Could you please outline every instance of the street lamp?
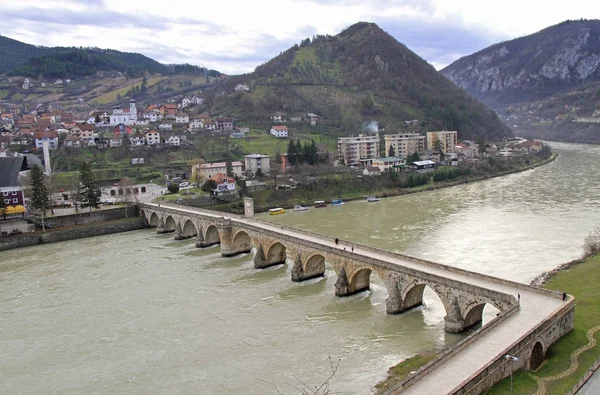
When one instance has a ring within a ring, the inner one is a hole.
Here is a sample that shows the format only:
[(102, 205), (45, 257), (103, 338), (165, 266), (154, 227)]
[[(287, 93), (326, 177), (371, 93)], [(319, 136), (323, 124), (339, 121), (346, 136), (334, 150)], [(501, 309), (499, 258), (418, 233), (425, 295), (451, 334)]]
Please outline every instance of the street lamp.
[(510, 385), (511, 391), (511, 395), (513, 394), (513, 363), (514, 361), (518, 361), (520, 359), (517, 357), (515, 357), (508, 354), (507, 355), (506, 353), (505, 358), (510, 361), (510, 380), (511, 384)]

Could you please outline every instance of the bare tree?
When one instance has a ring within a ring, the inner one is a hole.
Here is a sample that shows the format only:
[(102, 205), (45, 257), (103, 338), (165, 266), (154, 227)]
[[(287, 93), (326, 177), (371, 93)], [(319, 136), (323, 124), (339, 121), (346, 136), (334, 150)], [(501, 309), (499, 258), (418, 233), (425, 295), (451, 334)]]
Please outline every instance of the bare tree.
[[(332, 393), (329, 386), (331, 381), (337, 372), (341, 361), (341, 359), (337, 359), (337, 363), (334, 364), (333, 360), (330, 355), (328, 358), (329, 360), (331, 372), (329, 376), (318, 386), (311, 387), (298, 377), (294, 375), (294, 378), (300, 383), (297, 385), (286, 383), (286, 385), (290, 386), (297, 390), (301, 395), (328, 395)], [(269, 381), (265, 380), (260, 380), (271, 385), (274, 387), (278, 394), (282, 394), (282, 393), (275, 384)]]
[(596, 228), (584, 239), (584, 257), (589, 257), (594, 256), (600, 253), (600, 228)]
[(128, 213), (130, 205), (137, 205), (139, 202), (139, 193), (136, 193), (134, 186), (134, 184), (131, 179), (127, 178), (123, 178), (119, 183), (120, 188), (122, 188), (124, 192), (121, 199), (122, 203), (125, 204), (125, 217), (128, 218)]

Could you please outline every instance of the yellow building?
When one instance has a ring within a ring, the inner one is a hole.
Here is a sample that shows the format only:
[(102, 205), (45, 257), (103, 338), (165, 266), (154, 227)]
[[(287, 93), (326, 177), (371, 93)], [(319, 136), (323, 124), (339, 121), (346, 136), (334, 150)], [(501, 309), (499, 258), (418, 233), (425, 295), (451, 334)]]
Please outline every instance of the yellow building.
[(400, 134), (384, 135), (385, 145), (385, 154), (388, 155), (391, 145), (393, 148), (396, 156), (404, 158), (416, 152), (419, 153), (423, 153), (426, 148), (425, 144), (426, 142), (425, 137), (417, 133), (402, 133)]
[(440, 141), (441, 145), (441, 148), (444, 153), (455, 153), (455, 148), (458, 143), (457, 136), (457, 131), (437, 131), (435, 132), (427, 132), (427, 148), (430, 150), (434, 150), (436, 143), (436, 141)]

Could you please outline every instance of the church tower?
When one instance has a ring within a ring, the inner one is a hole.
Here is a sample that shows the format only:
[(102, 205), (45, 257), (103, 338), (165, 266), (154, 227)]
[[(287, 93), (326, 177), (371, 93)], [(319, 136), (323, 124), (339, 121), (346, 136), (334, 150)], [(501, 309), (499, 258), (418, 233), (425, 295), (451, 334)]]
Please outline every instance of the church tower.
[(137, 112), (136, 103), (134, 99), (132, 98), (130, 102), (130, 120), (135, 122), (136, 120), (137, 122)]

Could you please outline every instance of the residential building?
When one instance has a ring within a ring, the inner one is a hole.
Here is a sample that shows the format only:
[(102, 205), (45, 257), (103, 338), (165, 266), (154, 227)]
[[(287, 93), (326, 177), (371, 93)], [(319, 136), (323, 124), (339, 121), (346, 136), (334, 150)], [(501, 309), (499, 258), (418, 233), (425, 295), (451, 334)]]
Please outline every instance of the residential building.
[(176, 115), (178, 109), (176, 104), (169, 103), (167, 104), (161, 105), (159, 108), (159, 112), (164, 118), (168, 115), (175, 116), (175, 113)]
[(209, 178), (215, 180), (217, 187), (213, 190), (214, 194), (231, 192), (235, 191), (236, 187), (235, 179), (226, 175), (221, 173), (218, 173)]
[(160, 133), (155, 130), (150, 130), (145, 133), (145, 137), (146, 143), (149, 146), (160, 144)]
[(128, 136), (132, 134), (134, 129), (129, 126), (122, 124), (118, 124), (114, 129), (114, 134), (117, 136)]
[(394, 155), (401, 157), (406, 157), (416, 152), (420, 154), (426, 150), (426, 137), (416, 133), (399, 133), (401, 134), (384, 135), (385, 147), (385, 154), (387, 155), (390, 151), (390, 147), (393, 147)]
[(158, 130), (172, 130), (172, 124), (168, 123), (166, 124), (160, 124), (158, 128), (160, 129)]
[(430, 160), (425, 160), (423, 161), (417, 161), (410, 163), (410, 165), (411, 169), (420, 173), (424, 173), (433, 172), (435, 169), (436, 163)]
[(338, 138), (338, 157), (344, 161), (345, 165), (349, 166), (354, 165), (359, 165), (362, 161), (380, 157), (379, 146), (380, 143), (378, 134), (372, 135), (366, 135), (360, 134), (357, 136)]
[(189, 128), (193, 130), (200, 130), (204, 128), (204, 123), (202, 119), (196, 118), (189, 123)]
[(271, 117), (274, 123), (285, 123), (287, 120), (286, 114), (285, 114), (281, 112), (275, 112), (273, 116)]
[(455, 146), (458, 145), (457, 135), (457, 131), (437, 131), (433, 132), (427, 132), (427, 148), (431, 150), (437, 147), (436, 146), (439, 140), (439, 148), (445, 153), (454, 153)]
[(234, 88), (235, 91), (249, 91), (250, 89), (247, 85), (241, 84), (237, 84)]
[(142, 134), (136, 134), (129, 137), (130, 145), (133, 146), (141, 146), (145, 145), (146, 141), (145, 136)]
[(227, 131), (233, 131), (233, 119), (231, 118), (216, 118), (215, 121), (215, 128), (216, 130)]
[(194, 95), (193, 97), (192, 95), (191, 101), (192, 105), (201, 105), (204, 101), (204, 99), (198, 96)]
[(288, 130), (287, 126), (272, 126), (270, 133), (272, 135), (279, 138), (287, 138), (288, 136)]
[(177, 114), (175, 118), (175, 122), (176, 124), (180, 124), (189, 123), (189, 116), (186, 114)]
[(180, 107), (181, 109), (185, 108), (191, 104), (191, 100), (187, 97), (184, 97), (181, 102), (181, 106)]
[[(21, 156), (0, 157), (0, 199), (3, 199), (5, 204), (12, 207), (13, 209), (10, 213), (24, 213), (24, 197), (23, 190), (19, 181), (19, 176), (31, 168), (35, 164), (41, 165), (41, 163), (29, 163), (27, 159), (32, 158), (28, 155)], [(14, 211), (15, 206), (21, 206), (22, 209)]]
[(399, 171), (405, 164), (405, 160), (399, 157), (385, 157), (383, 158), (374, 158), (371, 163), (371, 166), (379, 168), (381, 172), (392, 171)]
[(268, 174), (270, 171), (270, 157), (266, 155), (257, 154), (244, 155), (245, 161), (245, 171), (251, 174), (255, 176), (259, 169), (264, 174)]
[(165, 136), (164, 142), (166, 146), (180, 146), (181, 144), (181, 139), (179, 136), (175, 135), (171, 135), (167, 137)]
[(83, 142), (87, 142), (94, 141), (95, 137), (94, 132), (95, 131), (86, 129), (87, 130), (82, 130), (79, 136), (79, 139)]
[(133, 125), (137, 120), (137, 111), (135, 99), (131, 99), (130, 104), (128, 109), (121, 108), (117, 105), (113, 112), (110, 116), (110, 124), (113, 125), (123, 124), (128, 125)]
[(49, 149), (54, 149), (58, 148), (58, 133), (53, 130), (48, 130), (46, 131), (40, 131), (36, 132), (34, 137), (35, 139), (35, 145), (37, 149), (42, 149), (43, 145), (43, 141), (47, 140), (49, 144)]
[[(217, 162), (213, 163), (208, 163), (204, 164), (196, 165), (197, 172), (202, 178), (207, 179), (212, 177), (220, 173), (227, 174), (227, 167), (226, 162)], [(239, 161), (233, 161), (231, 165), (234, 176), (241, 177), (242, 175), (242, 163)]]
[(66, 147), (78, 148), (81, 147), (81, 142), (77, 136), (75, 135), (68, 135), (63, 141), (63, 146)]
[(123, 140), (121, 136), (122, 135), (117, 135), (115, 134), (108, 139), (109, 145), (111, 147), (119, 147), (123, 145)]
[(363, 169), (363, 170), (362, 174), (368, 176), (375, 176), (379, 175), (381, 171), (379, 167), (367, 166)]
[(303, 115), (302, 119), (303, 121), (308, 123), (312, 126), (316, 126), (316, 125), (318, 121), (318, 115), (317, 115), (313, 113), (307, 113)]

